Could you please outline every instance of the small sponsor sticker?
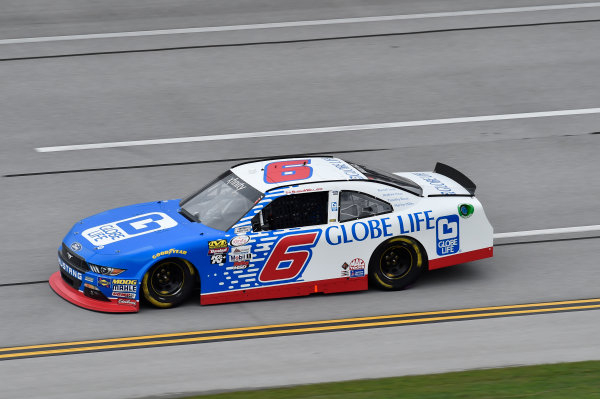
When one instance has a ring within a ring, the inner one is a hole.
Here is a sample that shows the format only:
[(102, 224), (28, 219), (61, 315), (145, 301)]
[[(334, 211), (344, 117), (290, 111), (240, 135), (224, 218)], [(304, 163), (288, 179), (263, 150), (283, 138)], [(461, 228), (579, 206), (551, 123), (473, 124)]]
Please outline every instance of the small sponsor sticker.
[(253, 228), (249, 225), (245, 226), (240, 226), (235, 228), (234, 231), (235, 234), (244, 234), (250, 232), (252, 229)]
[(350, 272), (350, 277), (364, 277), (365, 267), (366, 266), (364, 260), (360, 258), (354, 258), (350, 263), (348, 268)]
[(246, 235), (241, 235), (243, 236), (239, 236), (233, 237), (230, 241), (230, 245), (234, 247), (242, 246), (246, 244), (250, 241), (250, 237)]
[(111, 285), (111, 281), (105, 278), (99, 277), (98, 278), (98, 285), (100, 285), (104, 287), (108, 287), (108, 289)]
[(243, 261), (239, 262), (234, 262), (232, 269), (236, 270), (245, 269), (249, 266), (249, 262), (247, 261)]
[(187, 254), (187, 250), (183, 250), (171, 248), (171, 249), (159, 252), (153, 255), (152, 258), (155, 259), (161, 256), (169, 255), (174, 254), (186, 255)]
[(136, 295), (135, 293), (125, 292), (113, 292), (113, 296), (115, 297), (126, 298), (130, 298), (135, 299)]
[(235, 254), (229, 254), (229, 262), (234, 262), (250, 261), (252, 258), (252, 254), (247, 252), (243, 253)]
[(224, 254), (216, 254), (212, 255), (210, 260), (211, 264), (218, 264), (220, 265), (225, 263), (226, 259), (226, 255)]
[(225, 248), (209, 249), (208, 254), (210, 256), (217, 254), (224, 254), (228, 252), (229, 251), (229, 247), (223, 247)]
[(474, 212), (474, 206), (469, 204), (462, 204), (458, 206), (458, 212), (460, 216), (464, 218), (468, 218), (472, 216)]
[(127, 305), (136, 306), (137, 304), (138, 303), (134, 300), (130, 299), (118, 299), (117, 303), (123, 305)]
[(224, 239), (220, 239), (218, 240), (209, 241), (208, 244), (208, 248), (211, 249), (227, 248), (228, 245), (226, 240)]
[(340, 266), (342, 267), (341, 276), (344, 277), (349, 277), (350, 275), (350, 271), (348, 270), (349, 264), (346, 262), (345, 262)]
[(232, 254), (242, 253), (246, 253), (250, 252), (251, 248), (251, 246), (249, 245), (244, 245), (246, 246), (233, 247), (230, 252)]

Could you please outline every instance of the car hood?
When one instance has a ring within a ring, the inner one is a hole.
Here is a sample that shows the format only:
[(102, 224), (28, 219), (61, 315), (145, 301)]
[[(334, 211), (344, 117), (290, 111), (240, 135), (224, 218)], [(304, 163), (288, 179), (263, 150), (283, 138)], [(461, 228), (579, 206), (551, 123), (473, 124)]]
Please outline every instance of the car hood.
[(75, 224), (64, 240), (65, 245), (73, 250), (80, 248), (75, 252), (86, 259), (93, 261), (92, 257), (96, 258), (104, 256), (146, 254), (151, 250), (177, 249), (187, 247), (192, 243), (196, 245), (201, 241), (223, 235), (223, 233), (202, 224), (190, 221), (179, 213), (179, 200), (168, 200), (131, 205), (106, 211), (86, 218)]

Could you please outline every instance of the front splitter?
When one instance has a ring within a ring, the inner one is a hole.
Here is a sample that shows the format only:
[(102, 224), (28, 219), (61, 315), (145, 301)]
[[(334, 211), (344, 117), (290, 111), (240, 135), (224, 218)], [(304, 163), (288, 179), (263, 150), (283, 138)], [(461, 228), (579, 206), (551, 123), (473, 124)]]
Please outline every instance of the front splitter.
[(120, 304), (115, 301), (106, 302), (93, 299), (86, 296), (81, 292), (68, 285), (62, 278), (59, 271), (57, 271), (49, 278), (49, 283), (54, 292), (67, 301), (80, 307), (87, 309), (101, 312), (118, 313), (130, 313), (139, 311), (139, 302), (135, 301), (137, 305)]

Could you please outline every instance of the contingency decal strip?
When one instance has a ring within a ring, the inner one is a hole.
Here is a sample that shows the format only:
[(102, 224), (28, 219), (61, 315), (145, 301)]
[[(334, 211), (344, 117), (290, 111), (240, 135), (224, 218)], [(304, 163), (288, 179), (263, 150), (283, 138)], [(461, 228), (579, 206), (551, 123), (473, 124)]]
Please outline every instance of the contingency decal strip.
[(11, 347), (0, 348), (0, 360), (6, 360), (48, 356), (107, 351), (202, 343), (300, 334), (326, 332), (420, 324), (501, 317), (600, 309), (600, 298), (590, 299), (475, 308), (412, 313), (319, 321), (211, 330), (94, 340)]

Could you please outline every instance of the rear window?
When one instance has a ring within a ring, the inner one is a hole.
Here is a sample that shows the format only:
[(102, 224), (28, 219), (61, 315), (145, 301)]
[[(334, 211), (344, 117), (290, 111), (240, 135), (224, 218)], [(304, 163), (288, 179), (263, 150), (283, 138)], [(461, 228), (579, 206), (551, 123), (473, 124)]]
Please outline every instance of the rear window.
[(390, 184), (403, 190), (422, 197), (422, 188), (418, 184), (411, 180), (391, 173), (363, 166), (358, 164), (349, 163), (355, 168), (365, 175), (368, 179)]

